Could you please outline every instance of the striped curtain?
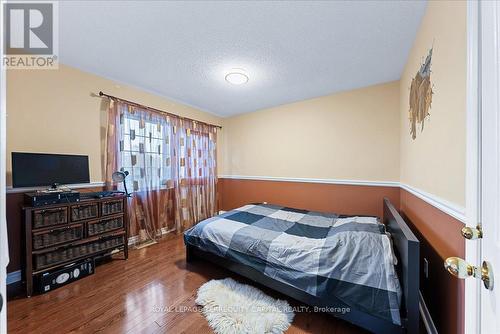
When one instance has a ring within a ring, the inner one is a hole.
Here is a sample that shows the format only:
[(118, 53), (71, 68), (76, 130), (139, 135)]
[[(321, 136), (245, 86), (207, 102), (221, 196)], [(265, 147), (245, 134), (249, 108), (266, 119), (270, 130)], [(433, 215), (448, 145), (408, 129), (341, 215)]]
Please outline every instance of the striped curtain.
[(162, 113), (140, 108), (121, 102), (110, 100), (107, 134), (106, 167), (106, 188), (123, 190), (123, 184), (114, 184), (110, 176), (116, 170), (128, 171), (129, 175), (126, 179), (127, 189), (133, 194), (129, 201), (130, 236), (138, 235), (142, 239), (154, 239), (163, 233), (173, 231), (180, 233), (200, 221), (216, 214), (216, 188), (217, 184), (216, 157), (217, 128), (206, 124), (175, 117)]

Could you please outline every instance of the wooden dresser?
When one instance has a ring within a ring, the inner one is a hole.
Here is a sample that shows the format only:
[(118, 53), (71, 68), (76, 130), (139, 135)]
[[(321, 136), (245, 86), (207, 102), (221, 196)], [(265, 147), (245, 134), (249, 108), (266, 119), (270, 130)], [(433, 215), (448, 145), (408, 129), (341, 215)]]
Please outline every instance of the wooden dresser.
[(25, 275), (27, 296), (31, 296), (33, 292), (33, 281), (36, 276), (48, 271), (52, 271), (79, 260), (100, 257), (122, 251), (125, 259), (128, 259), (128, 223), (126, 209), (126, 196), (116, 196), (98, 199), (85, 199), (78, 202), (35, 207), (24, 207), (25, 249), (26, 268)]

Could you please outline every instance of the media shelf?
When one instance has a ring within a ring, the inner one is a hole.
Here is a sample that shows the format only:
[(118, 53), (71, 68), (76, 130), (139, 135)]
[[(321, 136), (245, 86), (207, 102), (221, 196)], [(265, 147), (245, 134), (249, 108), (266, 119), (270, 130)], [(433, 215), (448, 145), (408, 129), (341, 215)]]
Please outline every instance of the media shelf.
[(33, 282), (35, 276), (50, 271), (59, 269), (78, 260), (101, 257), (119, 251), (123, 252), (124, 259), (128, 259), (128, 230), (126, 204), (126, 196), (116, 195), (109, 197), (94, 199), (84, 199), (78, 202), (57, 204), (35, 207), (24, 207), (25, 251), (26, 270), (25, 274), (26, 284), (26, 293), (28, 297), (33, 295)]

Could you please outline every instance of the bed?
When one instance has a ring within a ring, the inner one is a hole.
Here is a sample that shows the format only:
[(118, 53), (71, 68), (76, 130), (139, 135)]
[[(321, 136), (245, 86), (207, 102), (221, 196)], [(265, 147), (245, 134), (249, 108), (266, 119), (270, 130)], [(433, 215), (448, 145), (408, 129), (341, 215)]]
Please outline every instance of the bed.
[(363, 216), (347, 216), (296, 209), (269, 204), (251, 204), (202, 221), (184, 233), (188, 261), (198, 258), (209, 260), (254, 281), (316, 308), (376, 333), (418, 333), (419, 319), (418, 297), (419, 257), (419, 242), (388, 199), (384, 199), (384, 216), (382, 221), (375, 217)]

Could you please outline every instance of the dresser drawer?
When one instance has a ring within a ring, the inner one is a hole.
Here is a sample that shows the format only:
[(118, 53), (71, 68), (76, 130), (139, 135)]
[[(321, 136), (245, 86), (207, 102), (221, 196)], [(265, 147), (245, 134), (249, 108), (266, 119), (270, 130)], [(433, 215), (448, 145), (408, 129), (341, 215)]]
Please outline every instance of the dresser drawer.
[(47, 252), (34, 254), (34, 267), (36, 271), (44, 268), (53, 266), (67, 262), (79, 258), (89, 256), (119, 247), (124, 245), (124, 235), (116, 235), (114, 236), (110, 236), (84, 244), (74, 245), (49, 251)]
[(105, 201), (101, 203), (101, 215), (110, 215), (120, 213), (124, 212), (123, 211), (123, 200), (111, 200), (109, 201)]
[(68, 222), (68, 210), (66, 206), (61, 208), (47, 209), (41, 210), (37, 210), (33, 211), (33, 228), (41, 228), (49, 226), (65, 224)]
[(92, 204), (83, 204), (72, 206), (71, 207), (71, 221), (79, 221), (81, 220), (97, 218), (98, 216), (98, 206), (97, 202)]
[(84, 225), (80, 224), (63, 227), (60, 227), (49, 230), (38, 232), (33, 232), (33, 248), (34, 250), (45, 248), (64, 243), (81, 239), (83, 236), (83, 226)]
[(97, 221), (88, 222), (87, 227), (88, 236), (91, 236), (122, 228), (124, 227), (123, 220), (123, 216), (118, 216), (116, 217), (111, 217)]

